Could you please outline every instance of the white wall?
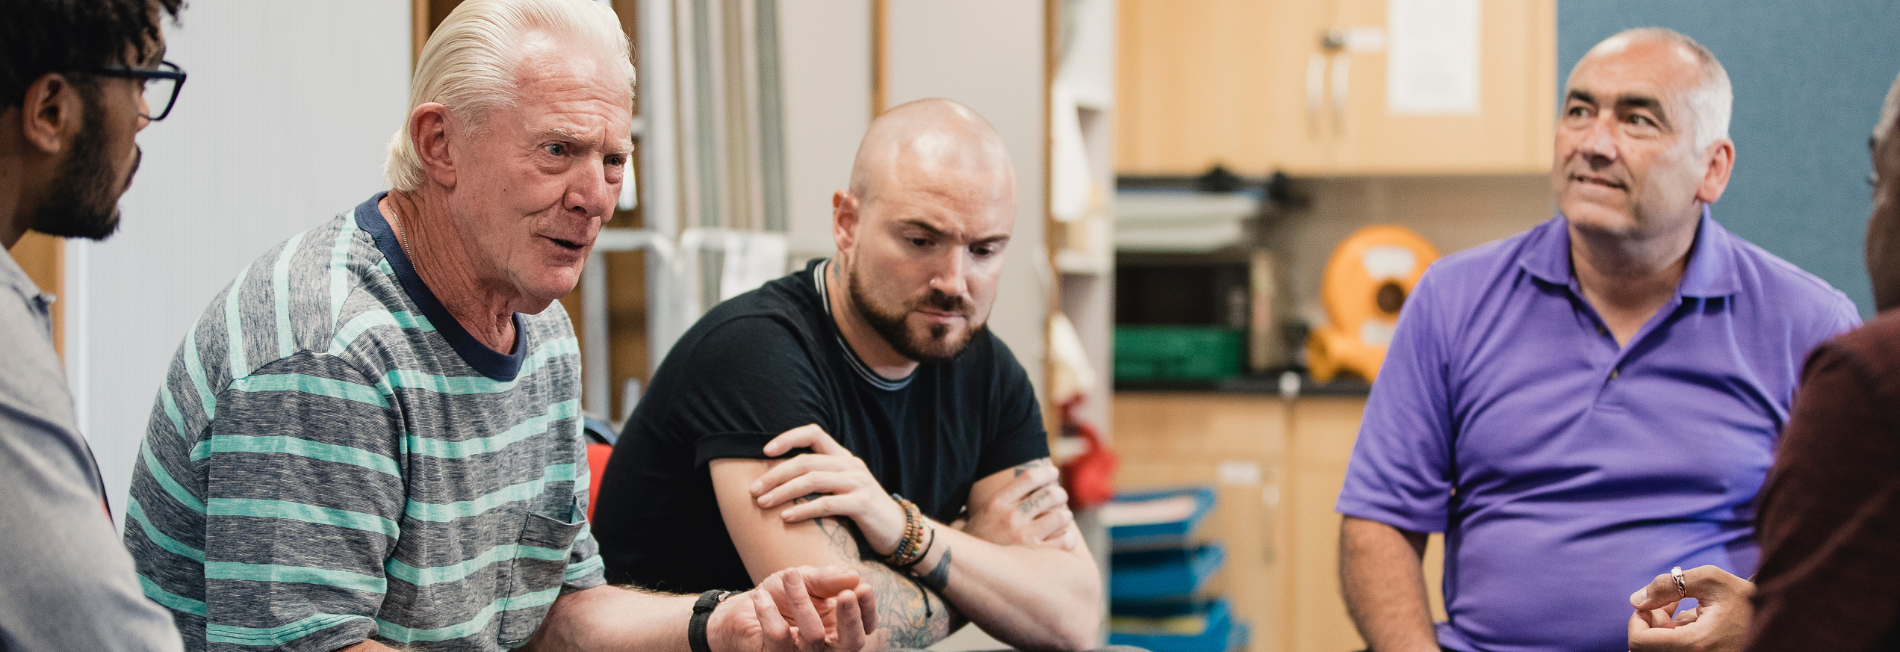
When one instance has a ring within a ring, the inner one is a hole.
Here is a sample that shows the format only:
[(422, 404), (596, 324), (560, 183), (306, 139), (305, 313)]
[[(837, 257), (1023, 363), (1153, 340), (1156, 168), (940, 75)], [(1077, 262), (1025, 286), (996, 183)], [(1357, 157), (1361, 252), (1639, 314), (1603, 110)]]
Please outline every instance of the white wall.
[(832, 192), (847, 187), (855, 152), (870, 119), (871, 60), (869, 3), (864, 0), (796, 0), (779, 2), (782, 90), (790, 250), (795, 261), (831, 254), (836, 250), (830, 233)]
[(1051, 282), (1044, 242), (1045, 66), (1043, 3), (1020, 0), (966, 0), (955, 2), (900, 0), (889, 3), (887, 47), (888, 82), (887, 99), (890, 107), (922, 98), (943, 97), (963, 103), (988, 119), (1001, 135), (1012, 157), (1017, 176), (1017, 219), (1007, 255), (1001, 288), (990, 322), (991, 329), (1014, 351), (1040, 392), (1042, 385), (1048, 299), (1044, 283)]
[(173, 353), (207, 304), (245, 265), (282, 240), (350, 208), (383, 188), (380, 171), (386, 143), (403, 119), (411, 57), (410, 3), (387, 0), (192, 0), (177, 27), (167, 24), (168, 56), (190, 74), (172, 114), (138, 136), (145, 160), (122, 204), (122, 230), (103, 244), (69, 241), (67, 270), (68, 364), (82, 430), (89, 438), (105, 479), (111, 504), (120, 515), (148, 415)]

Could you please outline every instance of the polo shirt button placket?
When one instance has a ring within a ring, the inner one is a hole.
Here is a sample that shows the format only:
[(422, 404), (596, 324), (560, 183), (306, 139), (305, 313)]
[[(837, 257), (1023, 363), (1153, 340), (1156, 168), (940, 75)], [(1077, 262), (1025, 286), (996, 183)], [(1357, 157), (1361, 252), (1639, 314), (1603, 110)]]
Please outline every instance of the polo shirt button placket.
[(1620, 366), (1616, 366), (1618, 367), (1614, 367), (1609, 375), (1609, 380), (1614, 380), (1618, 378), (1620, 374)]

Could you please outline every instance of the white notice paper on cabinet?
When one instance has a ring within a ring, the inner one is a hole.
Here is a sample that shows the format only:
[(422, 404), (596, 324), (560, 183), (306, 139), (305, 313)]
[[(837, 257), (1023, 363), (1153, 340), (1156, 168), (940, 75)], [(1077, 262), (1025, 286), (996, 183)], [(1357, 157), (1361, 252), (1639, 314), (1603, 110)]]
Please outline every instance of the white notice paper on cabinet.
[(1479, 111), (1480, 37), (1479, 0), (1388, 0), (1388, 111), (1394, 114), (1475, 114)]

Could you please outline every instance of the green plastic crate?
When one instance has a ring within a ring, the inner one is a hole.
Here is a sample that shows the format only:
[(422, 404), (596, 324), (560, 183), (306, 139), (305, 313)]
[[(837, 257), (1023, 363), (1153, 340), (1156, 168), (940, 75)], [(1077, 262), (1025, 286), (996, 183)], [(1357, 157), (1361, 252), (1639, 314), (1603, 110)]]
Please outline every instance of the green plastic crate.
[(1242, 331), (1218, 327), (1186, 326), (1117, 326), (1114, 333), (1114, 378), (1120, 380), (1216, 380), (1240, 375)]

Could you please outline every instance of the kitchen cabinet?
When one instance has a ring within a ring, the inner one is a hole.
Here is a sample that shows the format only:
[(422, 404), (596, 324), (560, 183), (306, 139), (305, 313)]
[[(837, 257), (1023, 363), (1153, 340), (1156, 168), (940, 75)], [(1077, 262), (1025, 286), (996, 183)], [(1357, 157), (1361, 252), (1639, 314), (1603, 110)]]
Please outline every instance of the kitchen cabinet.
[[(1228, 560), (1209, 590), (1231, 598), (1236, 614), (1253, 625), (1251, 652), (1348, 651), (1365, 647), (1346, 612), (1337, 577), (1339, 515), (1333, 510), (1365, 404), (1364, 396), (1305, 396), (1289, 401), (1274, 395), (1203, 392), (1125, 392), (1117, 392), (1114, 403), (1115, 447), (1122, 460), (1116, 479), (1119, 491), (1204, 484), (1216, 487), (1219, 502), (1198, 535), (1225, 545)], [(1425, 555), (1426, 579), (1434, 618), (1445, 618), (1439, 588), (1443, 542), (1434, 534)]]
[(1475, 110), (1433, 113), (1393, 112), (1388, 95), (1388, 9), (1408, 0), (1122, 0), (1118, 76), (1117, 170), (1122, 175), (1197, 175), (1218, 162), (1243, 175), (1262, 175), (1276, 170), (1299, 176), (1522, 173), (1549, 168), (1556, 93), (1554, 0), (1477, 0), (1477, 103)]

